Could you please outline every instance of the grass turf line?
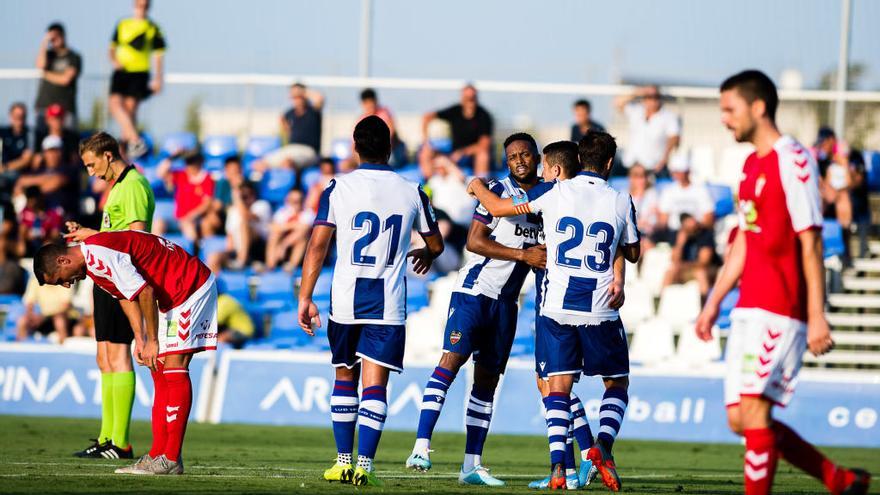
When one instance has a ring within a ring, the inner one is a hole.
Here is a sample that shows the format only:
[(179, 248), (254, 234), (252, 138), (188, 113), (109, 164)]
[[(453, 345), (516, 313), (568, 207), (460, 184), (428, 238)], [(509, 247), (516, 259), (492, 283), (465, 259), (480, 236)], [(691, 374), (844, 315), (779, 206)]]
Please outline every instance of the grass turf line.
[[(527, 482), (545, 476), (548, 469), (546, 438), (538, 436), (489, 435), (483, 458), (493, 474), (508, 482), (502, 489), (458, 486), (457, 475), (464, 447), (464, 434), (436, 434), (432, 445), (434, 468), (423, 476), (402, 467), (414, 440), (413, 432), (384, 432), (375, 466), (386, 485), (382, 488), (359, 488), (322, 481), (321, 474), (336, 458), (331, 429), (270, 426), (189, 424), (184, 453), (187, 474), (181, 477), (139, 477), (115, 475), (112, 469), (127, 462), (102, 459), (80, 460), (72, 457), (72, 452), (83, 447), (98, 428), (97, 420), (0, 416), (0, 493), (236, 493), (350, 493), (363, 490), (385, 493), (472, 493), (475, 489), (495, 493), (528, 493)], [(626, 494), (686, 493), (691, 494), (741, 494), (742, 446), (659, 442), (619, 441), (614, 449)], [(781, 461), (774, 491), (775, 495), (824, 493), (819, 483)], [(880, 472), (880, 449), (851, 449), (829, 448), (823, 450), (845, 465), (865, 467), (875, 473)], [(149, 424), (135, 421), (131, 438), (138, 456), (149, 447)], [(601, 493), (608, 492), (598, 481), (588, 490)]]

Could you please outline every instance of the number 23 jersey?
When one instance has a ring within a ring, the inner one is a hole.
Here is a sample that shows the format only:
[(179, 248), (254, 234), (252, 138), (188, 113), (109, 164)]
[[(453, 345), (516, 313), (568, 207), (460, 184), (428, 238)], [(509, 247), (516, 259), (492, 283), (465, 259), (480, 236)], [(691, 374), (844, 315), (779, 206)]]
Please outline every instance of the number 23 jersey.
[(417, 184), (407, 181), (394, 172), (386, 165), (363, 164), (356, 170), (332, 180), (321, 196), (315, 224), (336, 227), (337, 257), (332, 279), (330, 317), (336, 323), (400, 325), (406, 322), (406, 258), (413, 228), (423, 235), (430, 235), (437, 232), (436, 220), (426, 195)]
[(640, 239), (636, 224), (635, 209), (629, 194), (616, 192), (600, 175), (589, 172), (581, 172), (572, 179), (539, 185), (527, 192), (531, 212), (542, 214), (547, 248), (547, 270), (539, 288), (541, 295), (540, 313), (562, 324), (573, 325), (593, 325), (618, 318), (618, 311), (609, 307), (610, 288), (614, 278), (613, 263), (618, 246), (637, 244)]

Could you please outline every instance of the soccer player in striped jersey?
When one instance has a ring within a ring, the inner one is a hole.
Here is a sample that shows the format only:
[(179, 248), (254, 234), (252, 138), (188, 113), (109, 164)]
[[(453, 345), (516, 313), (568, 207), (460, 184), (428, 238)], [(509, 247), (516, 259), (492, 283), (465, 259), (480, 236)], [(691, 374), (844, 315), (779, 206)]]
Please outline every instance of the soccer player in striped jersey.
[[(541, 222), (537, 215), (526, 214), (508, 218), (495, 218), (478, 204), (469, 231), (465, 264), (460, 270), (451, 298), (443, 343), (444, 353), (426, 385), (414, 448), (405, 465), (420, 471), (430, 470), (430, 440), (444, 403), (446, 394), (461, 367), (473, 356), (474, 364), (474, 381), (467, 407), (465, 456), (458, 480), (464, 484), (502, 486), (504, 482), (492, 476), (482, 465), (482, 452), (492, 415), (495, 389), (508, 361), (514, 337), (518, 310), (517, 299), (530, 267), (544, 267), (545, 251), (537, 245), (541, 231)], [(490, 184), (491, 190), (504, 198), (519, 195), (538, 184), (537, 167), (541, 157), (534, 138), (527, 133), (516, 133), (506, 138), (504, 145), (510, 175)]]
[[(358, 169), (332, 181), (322, 194), (314, 228), (305, 257), (299, 300), (299, 324), (310, 336), (321, 323), (312, 294), (334, 233), (336, 237), (337, 257), (333, 274), (330, 317), (327, 331), (332, 353), (332, 364), (336, 369), (336, 379), (331, 397), (331, 415), (337, 448), (337, 463), (323, 474), (325, 479), (362, 485), (382, 485), (373, 470), (373, 462), (387, 414), (387, 384), (390, 371), (402, 372), (405, 339), (406, 297), (405, 273), (407, 256), (414, 258), (414, 271), (426, 274), (434, 259), (443, 252), (443, 242), (427, 197), (420, 187), (395, 174), (388, 164), (391, 151), (390, 128), (377, 116), (368, 116), (356, 125), (352, 139), (361, 164)], [(413, 228), (419, 232), (426, 246), (407, 252)], [(359, 424), (357, 467), (352, 466), (355, 424)], [(362, 394), (358, 397), (358, 380), (362, 380)]]
[(621, 484), (610, 452), (626, 409), (629, 365), (626, 335), (617, 311), (610, 305), (616, 292), (623, 289), (614, 282), (613, 262), (619, 248), (631, 263), (639, 259), (639, 237), (631, 197), (613, 190), (606, 181), (616, 149), (614, 138), (603, 132), (590, 132), (579, 142), (579, 158), (584, 170), (572, 179), (536, 187), (516, 198), (499, 198), (480, 181), (472, 180), (467, 189), (495, 216), (510, 216), (528, 213), (543, 213), (548, 256), (547, 273), (542, 282), (541, 314), (536, 323), (545, 333), (547, 348), (545, 370), (549, 377), (550, 392), (544, 400), (551, 454), (551, 489), (564, 488), (566, 484), (564, 462), (566, 437), (570, 422), (570, 395), (575, 375), (581, 374), (602, 376), (606, 387), (600, 411), (600, 429), (595, 446), (589, 450), (588, 457), (597, 468), (605, 484), (613, 491), (619, 491)]

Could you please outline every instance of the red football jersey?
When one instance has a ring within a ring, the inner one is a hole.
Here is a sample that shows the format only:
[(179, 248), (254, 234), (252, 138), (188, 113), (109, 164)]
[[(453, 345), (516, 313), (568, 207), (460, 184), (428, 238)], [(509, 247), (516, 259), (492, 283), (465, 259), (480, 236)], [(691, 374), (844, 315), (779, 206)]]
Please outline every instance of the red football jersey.
[(818, 169), (815, 160), (799, 143), (789, 136), (783, 136), (775, 143), (771, 152), (762, 157), (752, 154), (746, 159), (739, 190), (739, 227), (746, 235), (746, 258), (741, 280), (740, 298), (737, 307), (746, 308), (757, 308), (806, 322), (806, 287), (803, 271), (799, 233), (812, 228), (821, 228), (822, 220), (818, 181)]
[(86, 261), (87, 273), (97, 285), (119, 299), (134, 300), (148, 283), (153, 289), (161, 312), (167, 312), (183, 303), (209, 279), (211, 272), (199, 259), (190, 255), (181, 247), (161, 237), (144, 232), (128, 230), (98, 233), (87, 238), (80, 246)]

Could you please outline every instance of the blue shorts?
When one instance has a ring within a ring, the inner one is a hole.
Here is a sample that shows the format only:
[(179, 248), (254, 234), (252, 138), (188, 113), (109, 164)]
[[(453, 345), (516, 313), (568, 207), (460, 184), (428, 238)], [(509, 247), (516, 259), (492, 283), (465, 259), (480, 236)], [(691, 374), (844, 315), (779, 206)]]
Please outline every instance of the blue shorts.
[(629, 361), (626, 335), (620, 319), (602, 322), (596, 325), (563, 325), (548, 317), (539, 315), (536, 320), (536, 343), (535, 347), (536, 365), (536, 372), (543, 378), (554, 375), (565, 374), (584, 374), (589, 376), (620, 377), (629, 375)]
[(444, 335), (443, 346), (444, 351), (453, 352), (466, 356), (473, 355), (474, 362), (490, 372), (500, 374), (504, 372), (511, 350), (516, 330), (518, 308), (515, 300), (493, 299), (484, 295), (472, 295), (459, 292), (452, 292), (448, 317)]
[(331, 318), (328, 327), (328, 337), (331, 349), (333, 366), (351, 368), (364, 359), (398, 372), (403, 371), (403, 362), (406, 334), (405, 325), (357, 324), (346, 324), (334, 322)]

